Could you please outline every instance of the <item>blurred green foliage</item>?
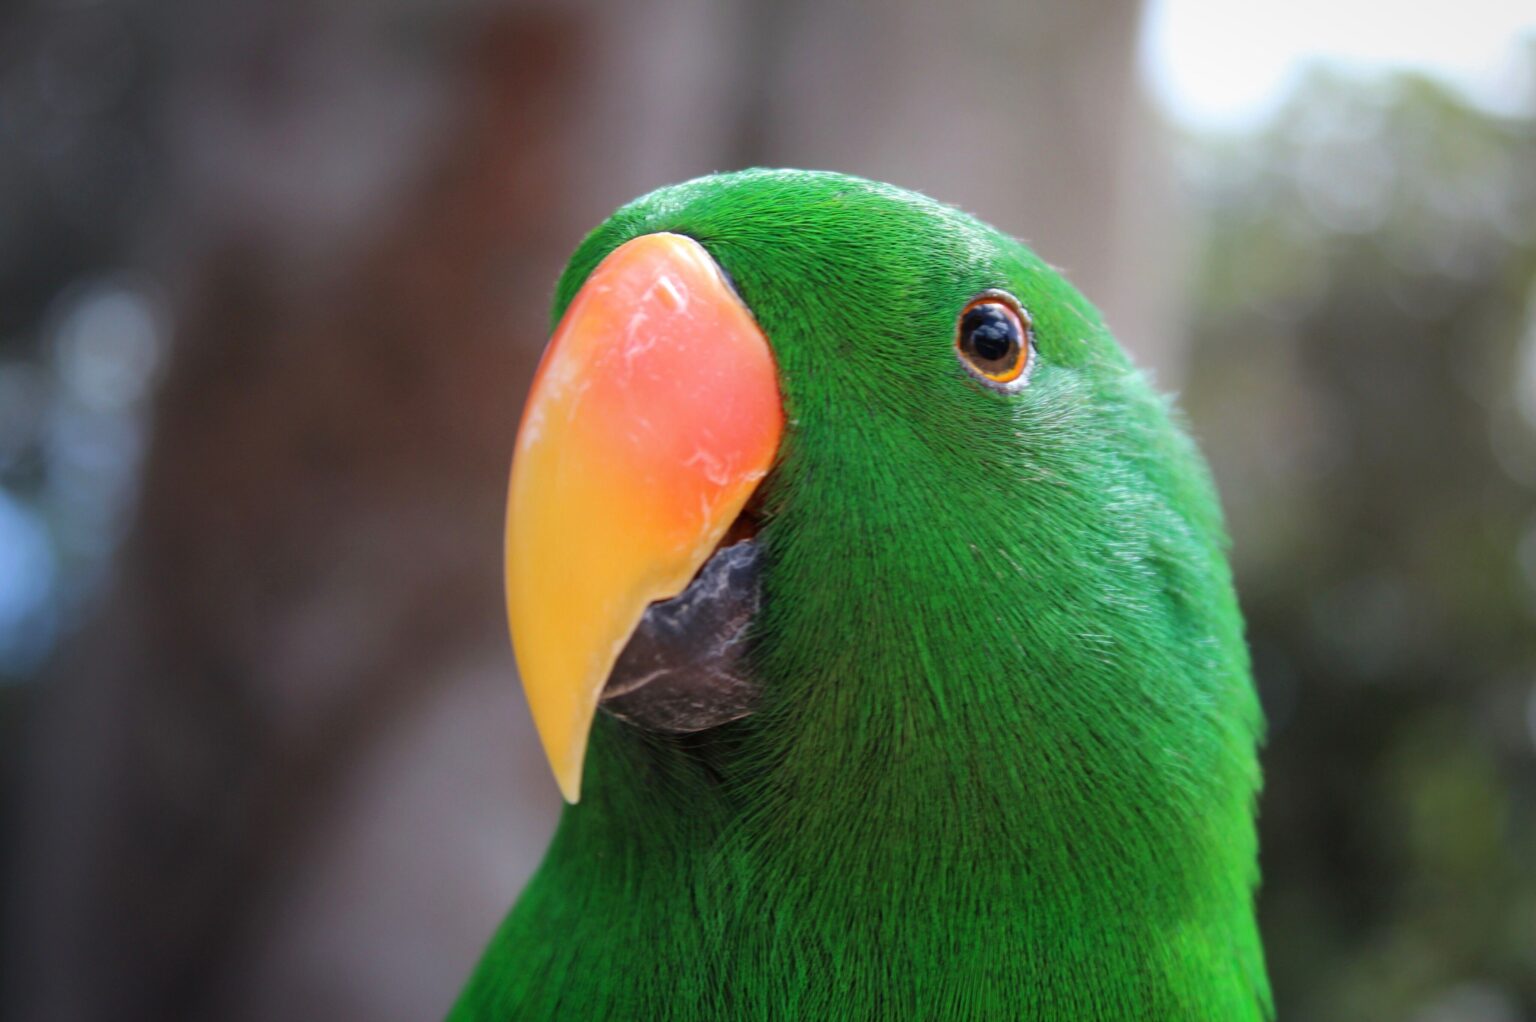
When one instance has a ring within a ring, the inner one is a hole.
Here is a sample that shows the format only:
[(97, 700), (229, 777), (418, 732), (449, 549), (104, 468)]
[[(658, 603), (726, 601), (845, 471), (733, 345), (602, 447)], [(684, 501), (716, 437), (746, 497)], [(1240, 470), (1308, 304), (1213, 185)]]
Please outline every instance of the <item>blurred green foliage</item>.
[(1228, 509), (1257, 674), (1271, 722), (1261, 817), (1265, 879), (1261, 909), (1281, 1017), (1307, 1022), (1397, 1020), (1491, 1022), (1536, 1018), (1536, 500), (1536, 118), (1506, 119), (1472, 109), (1440, 85), (1407, 75), (1360, 82), (1316, 71), (1257, 135), (1188, 141), (1185, 156), (1206, 223), (1195, 284), (1196, 322), (1184, 403), (1217, 475)]

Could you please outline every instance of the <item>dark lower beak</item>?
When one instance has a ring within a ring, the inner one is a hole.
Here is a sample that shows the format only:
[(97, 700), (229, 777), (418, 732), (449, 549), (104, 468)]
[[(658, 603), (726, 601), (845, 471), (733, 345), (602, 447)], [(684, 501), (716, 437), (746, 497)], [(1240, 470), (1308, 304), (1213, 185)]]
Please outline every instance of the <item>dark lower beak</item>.
[(760, 692), (751, 676), (747, 656), (749, 628), (760, 604), (760, 557), (758, 544), (750, 538), (718, 549), (683, 593), (650, 605), (618, 658), (604, 688), (599, 707), (617, 717), (647, 730), (670, 734), (685, 734), (705, 730), (750, 715)]

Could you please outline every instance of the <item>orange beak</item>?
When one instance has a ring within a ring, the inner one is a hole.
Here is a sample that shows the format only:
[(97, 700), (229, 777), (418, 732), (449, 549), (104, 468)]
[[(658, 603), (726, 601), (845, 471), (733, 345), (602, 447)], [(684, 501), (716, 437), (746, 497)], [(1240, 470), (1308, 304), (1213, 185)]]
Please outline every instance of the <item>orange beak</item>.
[(511, 475), (506, 536), (506, 586), (510, 629), (523, 685), (547, 756), (566, 801), (578, 801), (589, 730), (607, 677), (649, 603), (678, 595), (708, 559), (771, 465), (784, 427), (776, 369), (766, 338), (702, 245), (678, 234), (660, 233), (635, 238), (613, 251), (595, 268), (564, 314), (537, 370), (518, 434)]

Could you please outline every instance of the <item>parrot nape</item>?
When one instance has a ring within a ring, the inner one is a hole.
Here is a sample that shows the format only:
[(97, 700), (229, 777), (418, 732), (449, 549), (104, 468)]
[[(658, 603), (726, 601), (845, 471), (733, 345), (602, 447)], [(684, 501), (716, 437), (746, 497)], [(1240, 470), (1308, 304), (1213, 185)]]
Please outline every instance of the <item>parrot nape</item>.
[(506, 545), (509, 618), (525, 693), (567, 806), (546, 857), (486, 951), (450, 1015), (453, 1020), (812, 1019), (1250, 1020), (1273, 1014), (1255, 913), (1257, 745), (1262, 729), (1213, 486), (1194, 446), (1082, 296), (1023, 245), (969, 216), (910, 191), (834, 173), (751, 169), (666, 187), (623, 207), (582, 242), (556, 288), (554, 332), (526, 404), (512, 465)]

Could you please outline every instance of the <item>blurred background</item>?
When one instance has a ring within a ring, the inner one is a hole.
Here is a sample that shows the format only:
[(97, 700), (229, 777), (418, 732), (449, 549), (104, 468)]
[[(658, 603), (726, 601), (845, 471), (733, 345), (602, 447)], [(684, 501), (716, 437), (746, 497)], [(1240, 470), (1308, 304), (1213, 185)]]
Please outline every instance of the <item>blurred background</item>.
[(634, 194), (715, 169), (761, 164), (837, 168), (925, 190), (1026, 239), (1103, 307), (1122, 341), (1182, 402), (1222, 484), (1263, 699), (1270, 715), (1261, 910), (1279, 1006), (1288, 1021), (1520, 1022), (1536, 1014), (1536, 9), (1498, 0), (1423, 3), (999, 0), (637, 2), (10, 0), (0, 16), (0, 1011), (16, 1020), (439, 1018), (543, 849), (558, 803), (519, 694), (502, 622), (499, 551), (505, 466), (557, 273), (583, 233)]

